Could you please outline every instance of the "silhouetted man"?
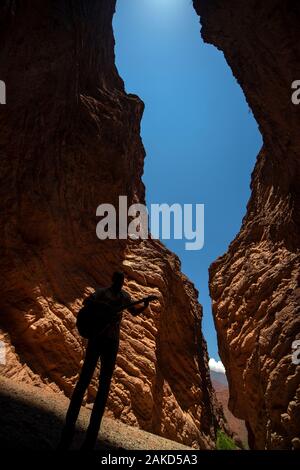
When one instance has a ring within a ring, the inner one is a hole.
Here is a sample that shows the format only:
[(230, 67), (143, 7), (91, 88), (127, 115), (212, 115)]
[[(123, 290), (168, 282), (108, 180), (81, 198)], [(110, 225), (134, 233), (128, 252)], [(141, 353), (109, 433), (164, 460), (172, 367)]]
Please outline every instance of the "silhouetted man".
[[(73, 393), (67, 413), (65, 426), (62, 433), (59, 449), (64, 450), (68, 449), (71, 444), (75, 430), (75, 426), (83, 400), (84, 394), (90, 383), (99, 358), (101, 362), (101, 366), (99, 380), (99, 386), (82, 450), (92, 450), (95, 445), (109, 393), (111, 381), (116, 361), (119, 345), (120, 326), (122, 317), (122, 313), (118, 313), (112, 323), (108, 325), (102, 333), (88, 340), (86, 355), (79, 379)], [(109, 305), (112, 309), (117, 310), (131, 302), (130, 296), (122, 289), (124, 281), (124, 274), (121, 272), (114, 272), (112, 279), (112, 285), (108, 288), (102, 288), (96, 289), (95, 293), (91, 296), (93, 301), (98, 302), (104, 302)], [(149, 301), (145, 300), (143, 306), (138, 308), (134, 307), (128, 308), (129, 312), (135, 316), (144, 311), (149, 306)]]

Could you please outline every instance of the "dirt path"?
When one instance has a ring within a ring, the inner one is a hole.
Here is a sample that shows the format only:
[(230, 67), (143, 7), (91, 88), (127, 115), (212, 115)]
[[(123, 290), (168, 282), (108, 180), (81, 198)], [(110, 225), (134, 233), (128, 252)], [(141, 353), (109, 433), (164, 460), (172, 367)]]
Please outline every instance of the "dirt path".
[[(38, 387), (34, 387), (14, 382), (0, 377), (0, 449), (34, 450), (55, 450), (58, 442), (69, 400), (62, 395), (45, 392)], [(190, 450), (190, 448), (169, 440), (124, 424), (106, 417), (103, 422), (96, 449), (157, 450)], [(74, 442), (74, 449), (78, 449), (83, 439), (83, 435), (88, 423), (90, 412), (87, 408), (82, 408)]]

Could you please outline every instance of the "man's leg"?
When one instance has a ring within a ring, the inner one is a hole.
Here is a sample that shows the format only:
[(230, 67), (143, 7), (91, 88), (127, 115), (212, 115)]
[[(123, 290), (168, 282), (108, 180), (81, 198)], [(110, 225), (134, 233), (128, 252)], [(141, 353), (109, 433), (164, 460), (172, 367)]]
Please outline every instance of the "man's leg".
[(99, 381), (99, 386), (92, 412), (88, 429), (87, 430), (86, 437), (81, 450), (91, 450), (94, 448), (97, 438), (109, 393), (111, 381), (115, 367), (119, 344), (118, 341), (109, 342), (103, 348), (100, 358), (101, 360), (101, 367)]
[(72, 395), (66, 417), (65, 425), (63, 429), (61, 439), (58, 448), (62, 450), (70, 447), (75, 430), (75, 426), (80, 410), (85, 392), (90, 383), (99, 358), (99, 352), (96, 346), (90, 341), (89, 341), (83, 366), (79, 378)]

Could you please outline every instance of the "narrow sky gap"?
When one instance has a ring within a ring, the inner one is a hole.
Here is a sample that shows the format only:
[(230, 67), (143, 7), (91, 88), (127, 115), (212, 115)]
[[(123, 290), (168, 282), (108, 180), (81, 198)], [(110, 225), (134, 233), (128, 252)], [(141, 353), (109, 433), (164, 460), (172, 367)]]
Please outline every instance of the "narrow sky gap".
[(185, 251), (185, 240), (164, 242), (170, 249), (178, 254), (182, 262), (182, 270), (195, 284), (199, 292), (199, 299), (204, 309), (203, 330), (208, 346), (210, 356), (219, 359), (208, 288), (208, 266), (219, 256), (223, 254), (239, 230), (250, 193), (250, 177), (262, 140), (256, 123), (248, 107), (244, 96), (221, 52), (212, 46), (204, 44), (201, 38), (199, 20), (189, 0), (117, 0), (117, 8), (114, 20), (114, 28), (116, 43), (116, 60), (119, 73), (124, 80), (127, 92), (138, 94), (146, 106), (142, 124), (142, 136), (147, 154), (144, 178), (148, 206), (152, 203), (205, 203), (205, 248), (198, 252)]

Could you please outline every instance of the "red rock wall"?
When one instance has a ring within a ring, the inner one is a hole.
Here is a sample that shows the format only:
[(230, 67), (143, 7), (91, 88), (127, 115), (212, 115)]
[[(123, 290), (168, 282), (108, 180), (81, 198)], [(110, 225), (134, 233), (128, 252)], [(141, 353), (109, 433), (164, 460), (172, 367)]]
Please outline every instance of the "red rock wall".
[(298, 1), (214, 0), (194, 0), (195, 9), (201, 15), (202, 35), (205, 41), (213, 44), (223, 52), (244, 93), (258, 123), (264, 142), (253, 173), (251, 185), (252, 193), (240, 232), (230, 246), (227, 253), (213, 263), (210, 269), (210, 288), (221, 357), (226, 367), (230, 390), (230, 408), (235, 416), (247, 422), (250, 446), (259, 449), (287, 449), (300, 447), (300, 366), (293, 365), (291, 357), (293, 340), (300, 339), (299, 290), (299, 257), (300, 235), (299, 229), (300, 147), (300, 108), (291, 103), (291, 83), (300, 78), (300, 6)]
[[(1, 374), (15, 379), (62, 391), (69, 396), (75, 384), (84, 349), (75, 329), (75, 316), (84, 297), (96, 286), (109, 284), (112, 272), (121, 267), (127, 275), (126, 289), (136, 298), (146, 294), (156, 294), (160, 298), (139, 318), (131, 318), (127, 313), (123, 321), (120, 351), (109, 401), (108, 414), (125, 422), (195, 447), (213, 448), (218, 417), (208, 370), (206, 345), (201, 332), (202, 309), (198, 303), (196, 290), (186, 277), (181, 274), (179, 260), (158, 242), (99, 241), (96, 237), (96, 207), (103, 202), (117, 204), (119, 195), (127, 195), (129, 204), (144, 201), (144, 187), (141, 180), (145, 153), (140, 136), (140, 123), (144, 105), (137, 96), (127, 95), (114, 64), (114, 41), (111, 23), (116, 1), (41, 1), (2, 2), (0, 9), (0, 77), (7, 85), (7, 105), (0, 107), (0, 150), (1, 172), (0, 199), (0, 244), (1, 248), (0, 265), (0, 324), (8, 350), (6, 367), (1, 366)], [(95, 391), (95, 382), (88, 397), (91, 401)]]

